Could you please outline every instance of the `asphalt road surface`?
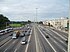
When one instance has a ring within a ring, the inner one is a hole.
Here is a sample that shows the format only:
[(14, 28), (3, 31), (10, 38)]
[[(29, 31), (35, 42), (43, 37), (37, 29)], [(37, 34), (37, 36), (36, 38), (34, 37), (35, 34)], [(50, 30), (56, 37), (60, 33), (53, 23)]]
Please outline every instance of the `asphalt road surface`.
[[(8, 33), (2, 36), (0, 36), (0, 52), (67, 52), (67, 46), (66, 39), (68, 38), (68, 34), (55, 29), (54, 30), (48, 27), (44, 28), (46, 27), (36, 24), (32, 24), (32, 29), (31, 27), (32, 31), (32, 34), (28, 36), (25, 36), (27, 43), (28, 44), (23, 45), (20, 43), (23, 37), (19, 37), (18, 39), (12, 39), (12, 36), (9, 35), (12, 33), (14, 32)], [(46, 38), (47, 35), (49, 38)]]

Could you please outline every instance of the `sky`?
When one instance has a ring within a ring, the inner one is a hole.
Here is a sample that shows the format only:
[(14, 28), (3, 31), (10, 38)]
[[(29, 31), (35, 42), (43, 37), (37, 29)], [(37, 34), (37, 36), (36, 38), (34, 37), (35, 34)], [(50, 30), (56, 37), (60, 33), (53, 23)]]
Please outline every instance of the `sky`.
[(15, 21), (25, 21), (29, 20), (34, 21), (36, 18), (36, 8), (38, 8), (37, 11), (37, 21), (43, 21), (49, 19), (53, 19), (63, 17), (68, 17), (69, 4), (69, 0), (0, 0), (0, 14), (2, 14), (7, 17), (10, 19), (8, 20)]

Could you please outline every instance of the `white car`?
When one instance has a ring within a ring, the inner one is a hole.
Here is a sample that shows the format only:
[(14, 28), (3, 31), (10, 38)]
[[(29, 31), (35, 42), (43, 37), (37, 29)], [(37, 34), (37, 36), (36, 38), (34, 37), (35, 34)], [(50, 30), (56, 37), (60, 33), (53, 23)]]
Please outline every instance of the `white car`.
[(6, 33), (4, 32), (6, 31), (2, 30), (0, 31), (0, 35), (2, 35)]
[(23, 37), (22, 41), (20, 43), (23, 45), (27, 43), (25, 37)]
[(16, 33), (14, 31), (12, 38), (12, 39), (16, 39)]
[(9, 33), (10, 32), (9, 29), (5, 29), (5, 33)]
[(0, 35), (4, 35), (3, 34), (0, 30)]

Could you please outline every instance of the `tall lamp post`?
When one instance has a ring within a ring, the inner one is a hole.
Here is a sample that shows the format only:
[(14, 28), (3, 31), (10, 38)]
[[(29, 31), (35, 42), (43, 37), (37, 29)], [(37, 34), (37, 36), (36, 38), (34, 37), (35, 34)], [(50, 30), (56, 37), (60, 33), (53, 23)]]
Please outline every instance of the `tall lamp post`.
[(37, 23), (37, 18), (38, 12), (38, 10), (37, 12), (38, 8), (36, 8), (36, 21)]
[(68, 39), (68, 52), (70, 52), (70, 15), (69, 17), (69, 28)]
[(69, 7), (69, 28), (68, 39), (68, 52), (70, 52), (70, 5)]

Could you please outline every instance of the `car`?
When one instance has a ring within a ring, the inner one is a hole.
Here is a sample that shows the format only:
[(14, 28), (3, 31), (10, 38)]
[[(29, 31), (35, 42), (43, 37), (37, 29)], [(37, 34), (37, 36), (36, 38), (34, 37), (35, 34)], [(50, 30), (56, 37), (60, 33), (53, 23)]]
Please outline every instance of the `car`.
[(67, 44), (68, 42), (68, 38), (64, 41), (66, 41)]
[(16, 33), (14, 31), (12, 38), (12, 39), (16, 39)]
[(45, 31), (45, 29), (42, 30)]
[(8, 28), (9, 32), (13, 32), (13, 28)]
[(24, 31), (27, 32), (27, 30)]
[(23, 37), (21, 42), (19, 42), (23, 45), (27, 43), (26, 39), (24, 38), (26, 37)]
[(68, 43), (68, 40), (66, 40), (66, 43)]
[(6, 31), (2, 30), (0, 31), (0, 35), (2, 35), (6, 33), (4, 32)]
[(45, 34), (46, 38), (50, 38), (48, 37), (50, 36), (46, 35)]
[(32, 30), (28, 30), (25, 34), (27, 36), (31, 35), (32, 34)]
[(29, 30), (29, 34), (31, 35), (32, 34), (32, 30)]
[(13, 33), (12, 33), (8, 36), (13, 36)]
[(29, 32), (26, 32), (25, 35), (28, 36), (30, 35)]
[(8, 29), (4, 29), (5, 33), (8, 33)]
[(23, 30), (21, 33), (20, 31), (20, 36), (23, 37), (25, 36), (25, 32)]
[(7, 33), (12, 32), (10, 31), (12, 30), (8, 28), (4, 30), (6, 34)]

